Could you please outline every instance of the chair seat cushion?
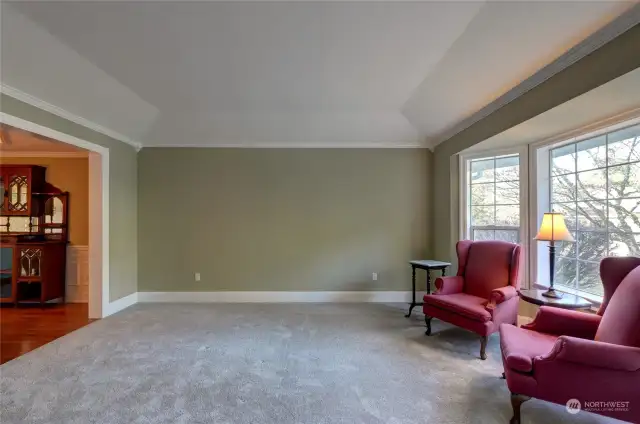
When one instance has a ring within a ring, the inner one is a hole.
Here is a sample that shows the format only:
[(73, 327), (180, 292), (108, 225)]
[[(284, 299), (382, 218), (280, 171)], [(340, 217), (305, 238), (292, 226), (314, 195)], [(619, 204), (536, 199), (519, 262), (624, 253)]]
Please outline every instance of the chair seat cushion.
[(548, 354), (552, 349), (558, 336), (533, 331), (521, 328), (508, 324), (502, 324), (500, 327), (500, 340), (502, 353), (505, 359), (506, 366), (514, 370), (522, 372), (531, 372), (533, 369), (533, 359), (538, 356)]
[(437, 294), (424, 296), (424, 303), (436, 307), (456, 313), (470, 319), (481, 322), (486, 322), (491, 320), (491, 314), (484, 308), (488, 301), (482, 298), (464, 293), (454, 293), (456, 294), (440, 295)]

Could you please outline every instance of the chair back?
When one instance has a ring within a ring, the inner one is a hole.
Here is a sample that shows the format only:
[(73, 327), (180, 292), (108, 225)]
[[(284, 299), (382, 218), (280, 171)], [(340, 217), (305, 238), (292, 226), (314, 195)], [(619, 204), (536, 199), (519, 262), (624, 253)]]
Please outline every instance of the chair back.
[(492, 290), (510, 285), (519, 288), (520, 245), (503, 241), (460, 241), (457, 245), (459, 267), (458, 274), (464, 276), (464, 293), (488, 299)]
[(636, 257), (605, 257), (600, 263), (600, 275), (604, 288), (604, 292), (602, 304), (598, 311), (598, 315), (603, 315), (608, 305), (611, 298), (619, 285), (629, 272), (640, 265), (640, 258)]
[[(605, 294), (609, 294), (607, 303), (603, 302), (601, 309), (603, 311), (602, 318), (595, 337), (596, 341), (628, 346), (640, 347), (640, 266), (637, 266), (625, 275), (623, 275), (624, 268), (635, 262), (630, 259), (640, 260), (636, 258), (606, 258), (601, 266), (601, 275), (605, 288)], [(617, 282), (616, 287), (613, 288), (613, 293), (607, 291)], [(620, 266), (616, 271), (612, 270), (616, 263)], [(621, 281), (615, 279), (622, 274)]]

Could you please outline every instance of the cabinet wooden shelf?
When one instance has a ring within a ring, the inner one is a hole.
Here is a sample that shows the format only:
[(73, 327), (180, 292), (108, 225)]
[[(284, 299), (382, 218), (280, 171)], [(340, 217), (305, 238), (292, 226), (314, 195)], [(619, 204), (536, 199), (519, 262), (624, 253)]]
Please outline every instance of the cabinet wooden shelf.
[(64, 301), (68, 211), (68, 195), (45, 181), (46, 168), (33, 165), (1, 165), (0, 170), (0, 191), (2, 198), (0, 205), (0, 302), (17, 304), (36, 301), (42, 304), (59, 298)]

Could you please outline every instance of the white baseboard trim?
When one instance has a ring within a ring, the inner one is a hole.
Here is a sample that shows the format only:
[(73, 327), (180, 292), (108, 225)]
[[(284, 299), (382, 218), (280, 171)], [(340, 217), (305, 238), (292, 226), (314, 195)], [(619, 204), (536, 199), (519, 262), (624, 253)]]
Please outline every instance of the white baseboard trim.
[[(258, 292), (244, 291), (216, 291), (212, 292), (136, 292), (112, 302), (111, 301), (102, 317), (106, 317), (121, 311), (137, 303), (403, 303), (411, 301), (412, 293), (408, 291), (301, 291), (297, 292), (287, 291), (262, 291)], [(416, 292), (416, 301), (420, 302), (425, 292)]]
[[(384, 303), (411, 302), (411, 292), (407, 291), (279, 291), (214, 291), (212, 292), (138, 292), (138, 302), (143, 303)], [(421, 302), (424, 293), (416, 292), (416, 301)]]
[(139, 298), (139, 294), (140, 293), (136, 292), (129, 295), (109, 303), (108, 306), (103, 314), (103, 318), (108, 316), (114, 314), (127, 308), (137, 303)]

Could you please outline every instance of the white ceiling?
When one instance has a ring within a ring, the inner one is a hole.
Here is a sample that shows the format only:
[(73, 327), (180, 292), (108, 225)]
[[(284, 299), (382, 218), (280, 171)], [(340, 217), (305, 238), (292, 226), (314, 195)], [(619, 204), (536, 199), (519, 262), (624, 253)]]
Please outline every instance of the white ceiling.
[(29, 2), (16, 3), (2, 9), (2, 82), (149, 146), (415, 146), (435, 143), (466, 118), (506, 92), (632, 6), (627, 2), (325, 2)]
[(640, 68), (639, 68), (571, 100), (475, 145), (466, 151), (480, 151), (518, 146), (557, 137), (584, 127), (608, 120), (615, 117), (640, 117)]

